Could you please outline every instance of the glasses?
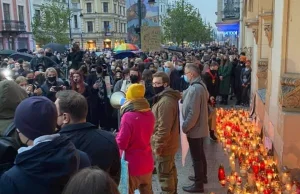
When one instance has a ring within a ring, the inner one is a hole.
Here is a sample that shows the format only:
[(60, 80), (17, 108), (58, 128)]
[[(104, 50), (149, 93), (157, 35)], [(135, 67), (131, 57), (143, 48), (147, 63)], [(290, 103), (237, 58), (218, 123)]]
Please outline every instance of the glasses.
[(163, 85), (163, 83), (152, 83), (153, 88), (154, 87), (158, 87)]

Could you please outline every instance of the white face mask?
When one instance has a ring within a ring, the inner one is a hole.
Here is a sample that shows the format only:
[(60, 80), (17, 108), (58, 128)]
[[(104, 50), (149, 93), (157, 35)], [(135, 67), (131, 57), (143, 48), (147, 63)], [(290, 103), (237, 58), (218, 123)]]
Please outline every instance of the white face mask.
[(111, 66), (111, 70), (115, 70), (115, 66)]
[(42, 54), (37, 54), (37, 57), (40, 58), (42, 57)]

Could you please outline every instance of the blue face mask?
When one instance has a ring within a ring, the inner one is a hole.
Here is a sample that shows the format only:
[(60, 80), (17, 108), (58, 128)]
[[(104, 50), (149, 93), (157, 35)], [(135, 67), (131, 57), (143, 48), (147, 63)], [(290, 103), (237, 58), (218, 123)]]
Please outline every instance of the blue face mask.
[(166, 67), (164, 67), (164, 72), (168, 74), (169, 72), (170, 74), (170, 68)]
[(175, 68), (179, 71), (182, 71), (183, 70), (183, 66), (178, 66)]
[(160, 72), (164, 72), (164, 69), (161, 67), (159, 67), (157, 71)]
[(183, 75), (184, 81), (187, 83), (189, 83), (189, 81), (186, 75)]

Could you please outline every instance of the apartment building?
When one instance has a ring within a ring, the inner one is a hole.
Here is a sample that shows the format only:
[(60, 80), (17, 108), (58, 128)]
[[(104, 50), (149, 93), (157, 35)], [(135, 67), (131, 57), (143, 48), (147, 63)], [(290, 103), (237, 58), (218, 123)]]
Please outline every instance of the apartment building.
[(125, 0), (105, 0), (101, 1), (95, 0), (81, 0), (80, 2), (82, 11), (80, 15), (82, 20), (82, 33), (81, 37), (73, 40), (80, 43), (84, 49), (95, 50), (107, 49), (111, 49), (126, 41), (127, 31), (127, 24), (126, 15)]
[(0, 7), (0, 23), (1, 21), (0, 30), (0, 49), (9, 49), (13, 50), (22, 49), (27, 49), (31, 50), (34, 48), (34, 44), (32, 40), (32, 36), (30, 22), (31, 17), (30, 14), (30, 0), (1, 0)]

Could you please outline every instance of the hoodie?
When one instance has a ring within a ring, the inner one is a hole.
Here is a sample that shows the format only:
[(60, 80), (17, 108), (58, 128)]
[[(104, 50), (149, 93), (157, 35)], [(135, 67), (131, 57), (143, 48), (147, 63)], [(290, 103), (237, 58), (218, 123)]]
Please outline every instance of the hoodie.
[(179, 113), (179, 107), (178, 103), (181, 97), (179, 92), (174, 90), (170, 88), (166, 88), (165, 90), (158, 94), (156, 100), (153, 105), (152, 111), (156, 119), (155, 125), (154, 132), (152, 136), (152, 147), (155, 153), (162, 156), (175, 155), (178, 149), (179, 145), (179, 132), (180, 128)]
[(0, 81), (0, 136), (2, 136), (5, 130), (13, 121), (14, 116), (17, 105), (18, 106), (21, 101), (28, 97), (28, 95), (24, 89), (23, 89), (17, 84), (13, 81), (7, 80), (3, 80), (5, 81)]
[(20, 149), (15, 161), (15, 165), (9, 170), (2, 175), (0, 182), (0, 194), (60, 194), (69, 180), (71, 176), (77, 172), (79, 168), (82, 168), (90, 166), (90, 162), (87, 155), (83, 152), (80, 151), (75, 148), (74, 144), (69, 141), (64, 137), (58, 135), (55, 139), (41, 142), (30, 148), (32, 149), (26, 148)]

